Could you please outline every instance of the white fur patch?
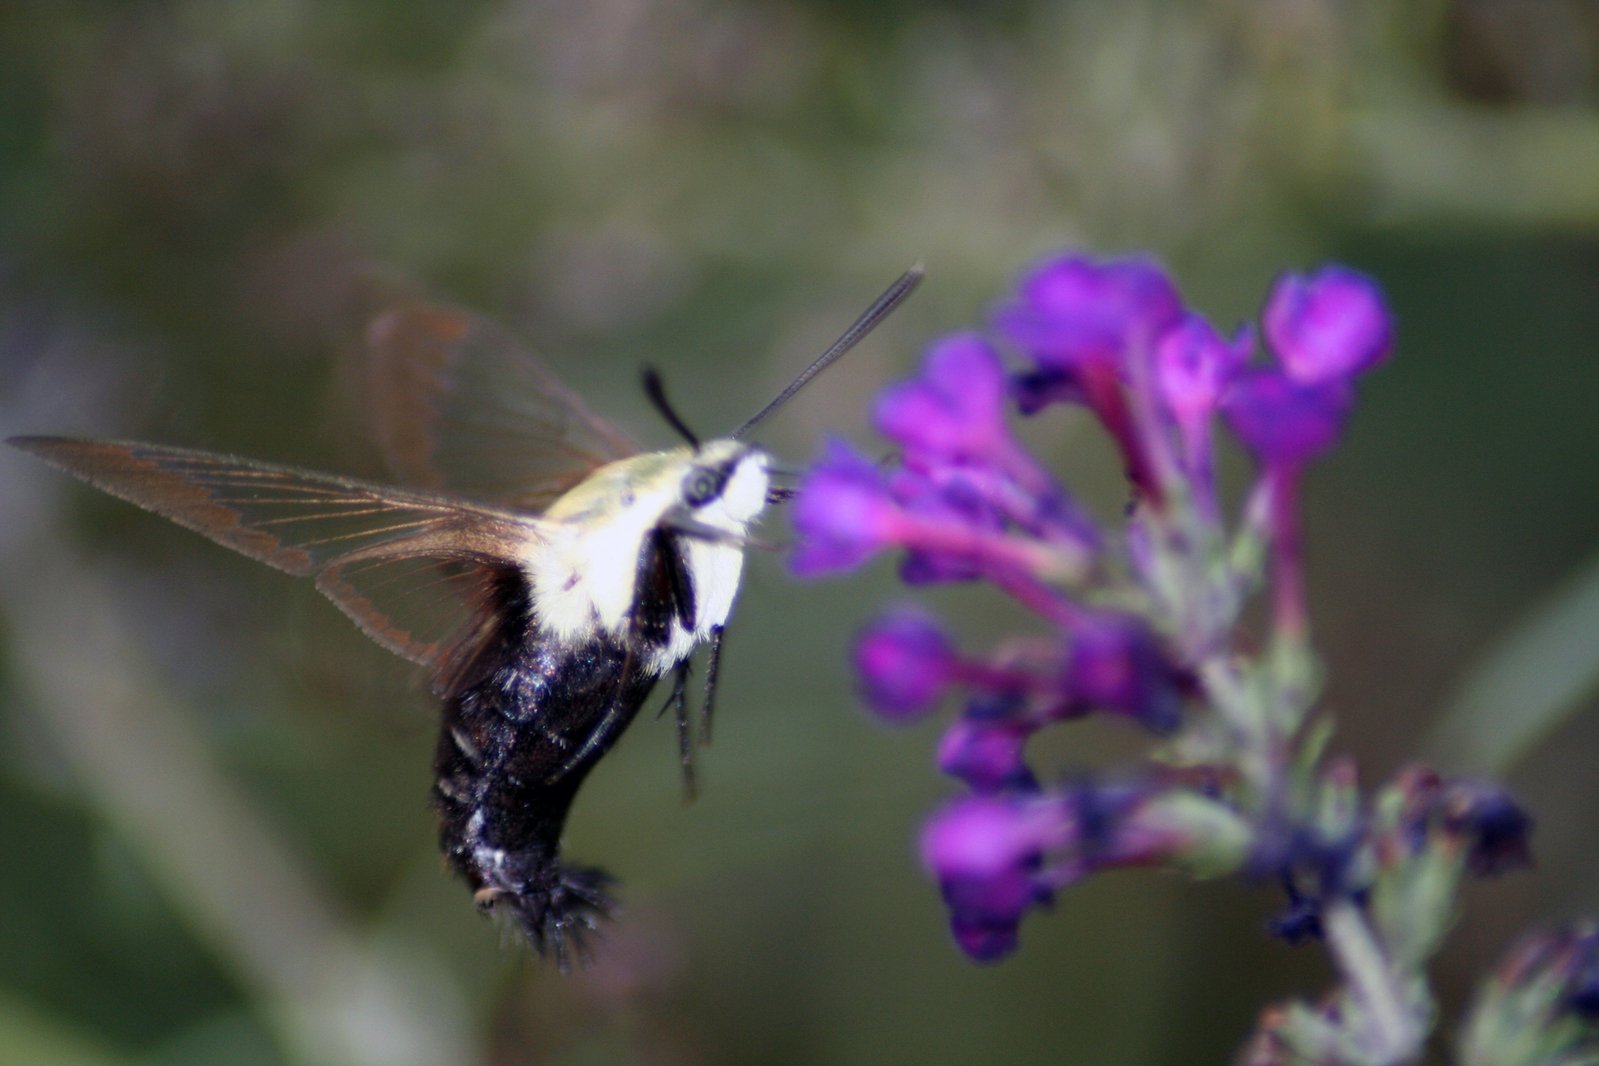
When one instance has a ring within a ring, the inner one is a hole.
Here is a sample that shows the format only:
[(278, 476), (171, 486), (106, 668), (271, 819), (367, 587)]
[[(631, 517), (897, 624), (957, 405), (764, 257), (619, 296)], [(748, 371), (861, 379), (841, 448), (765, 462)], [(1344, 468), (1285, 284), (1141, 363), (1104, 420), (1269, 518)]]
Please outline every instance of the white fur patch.
[[(730, 616), (744, 563), (742, 543), (752, 522), (765, 510), (769, 480), (766, 454), (733, 440), (708, 441), (696, 454), (685, 449), (642, 455), (603, 467), (551, 506), (541, 525), (547, 536), (524, 562), (531, 577), (534, 607), (540, 628), (557, 639), (575, 642), (593, 637), (597, 629), (620, 640), (626, 639), (637, 595), (637, 567), (645, 537), (663, 521), (678, 517), (700, 529), (727, 535), (724, 541), (689, 534), (678, 539), (695, 591), (695, 623), (687, 630), (674, 619), (667, 645), (651, 655), (654, 672), (663, 673), (682, 660)], [(736, 462), (720, 497), (698, 508), (687, 508), (682, 498), (684, 477), (698, 464), (714, 465), (730, 461)]]

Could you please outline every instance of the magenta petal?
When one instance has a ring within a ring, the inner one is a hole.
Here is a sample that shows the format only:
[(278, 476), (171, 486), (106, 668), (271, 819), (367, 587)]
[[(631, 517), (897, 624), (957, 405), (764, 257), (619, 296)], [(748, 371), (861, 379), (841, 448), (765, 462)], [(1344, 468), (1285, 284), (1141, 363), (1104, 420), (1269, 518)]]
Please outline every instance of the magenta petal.
[(943, 772), (959, 778), (979, 793), (988, 793), (1007, 788), (1030, 788), (1037, 784), (1024, 759), (1026, 740), (1033, 730), (1030, 725), (999, 716), (974, 715), (970, 713), (951, 724), (939, 744), (937, 756), (938, 766)]
[(924, 829), (921, 844), (922, 858), (928, 869), (941, 879), (960, 878), (991, 879), (1035, 862), (1042, 848), (1035, 812), (1027, 801), (998, 797), (969, 797), (951, 803), (935, 814)]
[(1296, 381), (1308, 384), (1348, 379), (1381, 363), (1392, 353), (1393, 323), (1376, 282), (1364, 275), (1340, 266), (1327, 266), (1308, 278), (1291, 274), (1279, 278), (1269, 296), (1262, 317), (1266, 338), (1287, 374)]
[(954, 335), (939, 342), (927, 353), (920, 376), (886, 390), (875, 405), (874, 422), (881, 433), (910, 450), (944, 458), (963, 458), (985, 455), (1004, 435), (1005, 374), (997, 353), (983, 338), (971, 333)]
[[(949, 464), (930, 464), (927, 470), (901, 468), (890, 476), (891, 490), (896, 501), (906, 514), (927, 519), (954, 527), (965, 527), (976, 533), (999, 533), (1004, 527), (1003, 518), (970, 480), (976, 473), (972, 467)], [(907, 584), (916, 585), (972, 580), (982, 573), (980, 563), (968, 553), (955, 553), (909, 549), (900, 568), (901, 579)]]
[(1253, 344), (1252, 333), (1245, 327), (1230, 341), (1223, 338), (1200, 315), (1190, 314), (1163, 335), (1157, 347), (1154, 366), (1156, 383), (1167, 406), (1181, 421), (1201, 417), (1214, 410), (1229, 382), (1247, 365)]
[(791, 570), (799, 576), (815, 576), (855, 567), (891, 542), (899, 509), (893, 499), (883, 472), (873, 463), (836, 438), (828, 442), (822, 459), (808, 472), (794, 500), (793, 523), (798, 541), (789, 561)]
[(855, 639), (854, 660), (865, 698), (873, 709), (888, 720), (909, 721), (932, 709), (952, 679), (956, 649), (935, 622), (920, 612), (903, 610), (881, 617)]
[(1066, 675), (1067, 688), (1074, 702), (1088, 708), (1112, 711), (1130, 716), (1156, 732), (1170, 732), (1180, 724), (1182, 697), (1177, 682), (1178, 675), (1156, 636), (1139, 620), (1131, 616), (1105, 612), (1086, 616), (1073, 631)]
[(1138, 258), (1098, 261), (1079, 255), (1062, 255), (1046, 261), (1025, 275), (1019, 285), (1019, 299), (1002, 306), (994, 315), (998, 329), (1045, 368), (1065, 368), (1097, 361), (1120, 368), (1131, 346), (1150, 343), (1183, 313), (1180, 296), (1164, 270), (1152, 261)]
[(1299, 383), (1278, 370), (1249, 371), (1235, 381), (1222, 402), (1226, 420), (1245, 446), (1264, 464), (1303, 465), (1333, 445), (1341, 433), (1354, 399), (1347, 384), (1339, 379), (1318, 384)]

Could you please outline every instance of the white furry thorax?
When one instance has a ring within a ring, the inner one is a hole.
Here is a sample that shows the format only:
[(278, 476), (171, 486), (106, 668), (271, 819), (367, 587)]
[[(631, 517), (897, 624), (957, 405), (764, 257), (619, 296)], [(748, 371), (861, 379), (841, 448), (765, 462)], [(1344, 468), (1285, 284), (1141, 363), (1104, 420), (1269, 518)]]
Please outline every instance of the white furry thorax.
[[(665, 519), (678, 518), (727, 536), (725, 541), (702, 536), (679, 537), (696, 595), (692, 629), (674, 622), (666, 647), (651, 651), (654, 671), (663, 673), (688, 656), (697, 644), (728, 619), (737, 591), (743, 563), (743, 542), (752, 523), (766, 507), (769, 482), (766, 454), (736, 440), (707, 441), (698, 451), (683, 448), (639, 455), (603, 466), (555, 502), (539, 522), (544, 537), (524, 561), (532, 587), (535, 617), (543, 634), (565, 642), (589, 639), (599, 631), (617, 640), (626, 640), (636, 596), (638, 561), (646, 535)], [(734, 464), (722, 493), (707, 504), (691, 508), (684, 499), (684, 480), (696, 467)]]

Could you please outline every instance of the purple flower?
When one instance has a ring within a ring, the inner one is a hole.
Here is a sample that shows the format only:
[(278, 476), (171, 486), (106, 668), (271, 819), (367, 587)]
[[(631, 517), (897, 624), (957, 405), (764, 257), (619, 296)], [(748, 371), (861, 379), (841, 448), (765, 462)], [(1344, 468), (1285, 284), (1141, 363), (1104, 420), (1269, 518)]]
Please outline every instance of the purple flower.
[[(850, 569), (887, 547), (902, 547), (911, 553), (913, 576), (922, 581), (952, 580), (1014, 572), (1041, 572), (1057, 579), (1086, 570), (1097, 546), (1080, 524), (1080, 516), (1059, 491), (1048, 485), (1037, 500), (1005, 477), (983, 476), (983, 468), (933, 464), (927, 468), (886, 471), (838, 440), (830, 440), (821, 459), (809, 470), (796, 495), (793, 523), (799, 536), (789, 567), (798, 576), (815, 576)], [(1030, 501), (1038, 535), (1010, 536), (996, 496)]]
[(1152, 380), (1164, 415), (1176, 422), (1189, 493), (1205, 522), (1214, 527), (1221, 523), (1212, 456), (1211, 421), (1226, 389), (1252, 358), (1253, 334), (1248, 327), (1239, 327), (1231, 341), (1223, 339), (1203, 317), (1190, 313), (1163, 334), (1155, 349)]
[[(1007, 388), (1004, 369), (994, 348), (977, 334), (966, 333), (940, 340), (927, 353), (919, 376), (887, 388), (875, 406), (874, 421), (879, 431), (904, 447), (904, 466), (890, 480), (895, 497), (908, 510), (968, 523), (995, 533), (1010, 523), (1035, 536), (1068, 545), (1071, 551), (1088, 553), (1097, 549), (1097, 533), (1051, 476), (1013, 439), (1006, 421)], [(909, 583), (968, 578), (979, 573), (969, 559), (929, 558), (913, 554), (903, 575)]]
[(1181, 425), (1202, 424), (1217, 406), (1228, 384), (1247, 365), (1253, 350), (1253, 334), (1247, 327), (1240, 327), (1231, 341), (1223, 339), (1204, 318), (1196, 314), (1189, 314), (1163, 334), (1156, 348), (1154, 366), (1156, 383), (1165, 404)]
[(900, 610), (881, 617), (858, 636), (854, 649), (854, 660), (864, 697), (873, 709), (888, 720), (909, 721), (932, 709), (956, 675), (958, 662), (955, 649), (941, 629), (920, 611)]
[(794, 501), (793, 522), (800, 539), (789, 563), (794, 573), (801, 576), (814, 576), (853, 568), (895, 540), (899, 509), (878, 466), (837, 439), (828, 439), (823, 457), (808, 471)]
[[(1031, 790), (970, 796), (947, 804), (927, 822), (921, 838), (922, 861), (938, 882), (950, 913), (951, 927), (961, 948), (978, 961), (994, 961), (1016, 947), (1018, 925), (1029, 909), (1049, 905), (1055, 892), (1098, 870), (1168, 861), (1196, 861), (1207, 848), (1206, 825), (1214, 821), (1216, 806), (1181, 792), (1153, 790), (1147, 785), (1085, 782), (1051, 792)], [(1236, 844), (1227, 860), (1234, 865), (1243, 858)]]
[(876, 401), (874, 423), (884, 436), (901, 444), (909, 452), (942, 459), (969, 459), (997, 455), (1009, 451), (1009, 434), (1005, 421), (1006, 379), (997, 353), (981, 336), (965, 332), (939, 341), (926, 354), (920, 376), (889, 388)]
[(1152, 429), (1139, 418), (1147, 405), (1128, 403), (1127, 386), (1142, 387), (1155, 340), (1182, 317), (1183, 307), (1175, 287), (1160, 266), (1143, 259), (1097, 261), (1081, 256), (1066, 255), (1047, 260), (1021, 279), (1018, 299), (1002, 305), (995, 313), (995, 327), (1036, 362), (1037, 369), (1019, 376), (1013, 387), (1023, 413), (1033, 413), (1054, 400), (1080, 400), (1091, 408), (1122, 451), (1128, 476), (1139, 495), (1157, 507), (1163, 506), (1166, 491), (1147, 436)]
[(1467, 869), (1476, 876), (1494, 876), (1511, 870), (1530, 866), (1532, 862), (1529, 843), (1534, 821), (1514, 800), (1503, 787), (1491, 782), (1473, 781), (1452, 781), (1444, 790), (1440, 802), (1445, 830), (1465, 842)]
[(1223, 399), (1223, 411), (1231, 428), (1245, 445), (1263, 464), (1302, 467), (1337, 442), (1353, 402), (1353, 393), (1342, 380), (1308, 384), (1297, 381), (1280, 371), (1263, 369), (1243, 372), (1233, 383)]
[(1019, 923), (1028, 908), (1048, 902), (1050, 891), (1035, 877), (1045, 851), (1059, 831), (1052, 805), (1031, 800), (999, 797), (973, 797), (954, 802), (935, 814), (923, 831), (921, 849), (924, 864), (937, 879), (951, 913), (951, 927), (962, 950), (978, 961), (994, 961), (1015, 949)]
[(1005, 705), (1012, 701), (1001, 700), (997, 706), (993, 701), (978, 700), (947, 729), (938, 747), (937, 760), (940, 770), (960, 779), (977, 793), (991, 793), (1009, 789), (1031, 790), (1036, 787), (1036, 780), (1024, 761), (1026, 739), (1036, 730), (1036, 726), (1005, 712)]
[(1065, 689), (1072, 704), (1081, 708), (1107, 710), (1129, 715), (1157, 733), (1169, 732), (1179, 725), (1182, 702), (1178, 672), (1148, 627), (1132, 616), (1112, 613), (1086, 614), (1073, 629), (1065, 674)]
[(1393, 350), (1393, 324), (1376, 283), (1361, 273), (1339, 266), (1327, 266), (1308, 278), (1295, 274), (1284, 275), (1276, 282), (1262, 314), (1266, 337), (1286, 373), (1297, 382), (1308, 384), (1347, 380), (1383, 362)]
[[(900, 468), (890, 475), (889, 486), (896, 501), (906, 510), (948, 526), (970, 529), (981, 535), (997, 535), (1004, 530), (1004, 519), (976, 482), (978, 472), (970, 468), (946, 465), (921, 469)], [(912, 550), (907, 552), (900, 569), (901, 580), (910, 585), (942, 583), (975, 579), (983, 574), (979, 560), (970, 552)]]
[(1150, 260), (1139, 258), (1098, 261), (1080, 255), (1062, 255), (1045, 261), (1024, 276), (1019, 285), (1019, 299), (1001, 306), (994, 315), (998, 330), (1045, 368), (1076, 371), (1090, 365), (1121, 367), (1132, 348), (1152, 343), (1184, 311), (1178, 292), (1162, 268)]
[[(934, 462), (902, 467), (888, 476), (889, 490), (907, 518), (901, 529), (908, 550), (900, 572), (901, 580), (913, 585), (969, 580), (986, 575), (990, 566), (1002, 564), (1006, 545), (1032, 539), (1084, 567), (1100, 549), (1098, 530), (1061, 488), (1040, 474), (1031, 491), (1000, 469), (984, 464)], [(1007, 540), (1007, 532), (1021, 535)]]

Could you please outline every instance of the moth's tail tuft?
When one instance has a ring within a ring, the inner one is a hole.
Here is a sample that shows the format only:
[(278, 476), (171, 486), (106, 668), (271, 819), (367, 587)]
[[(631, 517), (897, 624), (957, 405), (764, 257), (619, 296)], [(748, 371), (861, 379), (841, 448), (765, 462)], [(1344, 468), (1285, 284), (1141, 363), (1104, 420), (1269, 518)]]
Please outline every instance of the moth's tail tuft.
[(485, 889), (476, 894), (478, 906), (484, 910), (502, 911), (510, 915), (540, 956), (552, 958), (561, 972), (569, 972), (574, 957), (580, 964), (589, 961), (589, 939), (598, 933), (601, 921), (613, 916), (617, 904), (607, 889), (616, 882), (608, 873), (598, 868), (565, 865), (557, 860), (547, 863), (519, 892)]

